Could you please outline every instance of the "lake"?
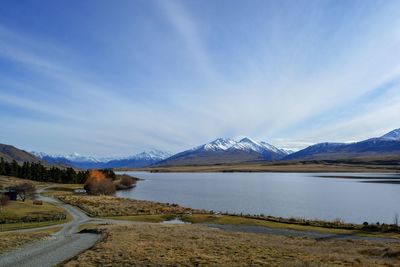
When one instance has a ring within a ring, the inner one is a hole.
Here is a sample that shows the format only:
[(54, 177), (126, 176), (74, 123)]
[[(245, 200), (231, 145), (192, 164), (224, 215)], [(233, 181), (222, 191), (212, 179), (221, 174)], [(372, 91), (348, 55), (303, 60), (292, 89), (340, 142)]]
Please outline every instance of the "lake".
[(312, 219), (334, 220), (339, 218), (347, 222), (357, 223), (368, 222), (392, 223), (396, 213), (400, 215), (400, 174), (331, 173), (160, 173), (138, 172), (122, 172), (145, 180), (138, 182), (135, 188), (124, 191), (118, 191), (117, 196), (122, 197), (163, 202), (174, 203), (191, 208), (204, 209), (222, 212), (252, 214), (260, 214), (285, 217), (298, 217)]

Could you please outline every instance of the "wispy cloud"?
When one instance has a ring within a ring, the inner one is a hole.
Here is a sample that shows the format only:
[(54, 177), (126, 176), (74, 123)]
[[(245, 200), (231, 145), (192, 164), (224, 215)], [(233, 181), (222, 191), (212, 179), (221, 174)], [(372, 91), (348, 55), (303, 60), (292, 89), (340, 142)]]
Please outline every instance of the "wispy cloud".
[[(38, 29), (28, 24), (22, 29), (9, 22), (0, 19), (0, 67), (3, 71), (0, 75), (0, 122), (13, 126), (0, 130), (2, 141), (17, 145), (27, 149), (61, 153), (77, 152), (102, 156), (121, 154), (132, 154), (141, 150), (157, 148), (177, 152), (221, 136), (232, 137), (244, 135), (264, 140), (285, 148), (299, 149), (315, 142), (361, 140), (399, 127), (400, 99), (400, 4), (396, 1), (388, 1), (382, 6), (373, 1), (347, 2), (327, 2), (310, 5), (307, 0), (296, 3), (270, 1), (225, 3), (174, 1), (117, 4), (113, 10), (97, 6), (91, 11), (102, 20), (88, 20), (77, 13), (74, 19), (83, 26), (73, 30), (77, 34), (68, 41), (48, 29)], [(117, 29), (113, 31), (99, 27), (104, 19)], [(42, 17), (41, 22), (49, 24), (55, 17)], [(63, 30), (71, 30), (68, 23), (61, 21)]]
[(182, 40), (177, 44), (183, 44), (176, 47), (177, 50), (184, 50), (190, 59), (191, 58), (194, 64), (187, 66), (189, 68), (198, 68), (201, 76), (205, 79), (213, 80), (217, 78), (217, 73), (211, 61), (210, 56), (205, 46), (203, 37), (202, 39), (196, 25), (203, 23), (200, 21), (196, 23), (196, 22), (185, 7), (181, 1), (177, 0), (171, 1), (158, 1), (161, 8), (167, 19), (176, 31), (178, 35)]

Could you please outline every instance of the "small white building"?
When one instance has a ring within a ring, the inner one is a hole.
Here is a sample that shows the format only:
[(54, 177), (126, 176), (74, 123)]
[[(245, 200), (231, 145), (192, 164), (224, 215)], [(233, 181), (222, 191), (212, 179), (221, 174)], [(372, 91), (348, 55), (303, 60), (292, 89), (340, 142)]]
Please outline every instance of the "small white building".
[(74, 189), (73, 193), (77, 195), (86, 194), (87, 194), (87, 191), (84, 189)]

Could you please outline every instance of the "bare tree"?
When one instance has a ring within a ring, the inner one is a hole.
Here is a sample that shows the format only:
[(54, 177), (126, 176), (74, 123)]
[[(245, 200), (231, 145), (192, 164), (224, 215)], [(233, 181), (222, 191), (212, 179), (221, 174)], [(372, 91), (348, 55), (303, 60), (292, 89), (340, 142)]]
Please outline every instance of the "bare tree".
[(0, 195), (0, 211), (2, 211), (3, 207), (7, 205), (9, 201), (9, 197), (5, 195)]
[(21, 199), (23, 202), (27, 199), (29, 198), (33, 198), (36, 192), (36, 188), (35, 187), (32, 183), (28, 182), (23, 182), (18, 184), (13, 188), (15, 189), (17, 194)]

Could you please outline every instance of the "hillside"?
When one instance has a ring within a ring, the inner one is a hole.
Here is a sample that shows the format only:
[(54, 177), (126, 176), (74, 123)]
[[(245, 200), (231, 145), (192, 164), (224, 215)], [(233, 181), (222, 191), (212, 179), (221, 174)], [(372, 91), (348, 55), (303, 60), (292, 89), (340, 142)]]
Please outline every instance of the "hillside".
[(13, 146), (4, 144), (0, 144), (0, 158), (2, 158), (6, 161), (10, 162), (14, 160), (18, 162), (18, 163), (29, 162), (33, 162), (38, 163), (36, 162), (41, 162), (41, 160), (35, 156), (23, 150), (17, 148)]

